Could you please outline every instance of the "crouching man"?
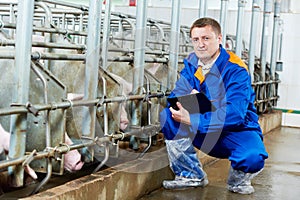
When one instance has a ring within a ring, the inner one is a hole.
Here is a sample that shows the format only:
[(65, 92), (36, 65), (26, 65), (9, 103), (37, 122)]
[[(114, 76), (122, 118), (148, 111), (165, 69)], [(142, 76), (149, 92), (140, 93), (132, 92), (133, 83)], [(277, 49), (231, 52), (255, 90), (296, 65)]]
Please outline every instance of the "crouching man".
[(254, 177), (263, 169), (265, 160), (268, 156), (263, 143), (263, 137), (254, 105), (255, 95), (251, 86), (251, 79), (246, 64), (237, 56), (231, 52), (227, 52), (222, 46), (222, 38), (220, 25), (217, 21), (211, 18), (200, 18), (193, 23), (190, 30), (190, 35), (194, 50), (184, 61), (185, 66), (182, 71), (173, 91), (171, 92), (170, 97), (186, 95), (193, 93), (201, 92), (206, 95), (216, 109), (205, 113), (200, 112), (197, 101), (195, 104), (195, 112), (191, 113), (185, 109), (183, 105), (177, 102), (178, 110), (170, 107), (164, 109), (160, 115), (160, 123), (166, 140), (166, 144), (171, 168), (175, 175), (175, 180), (165, 180), (162, 185), (167, 189), (176, 189), (190, 187), (204, 186), (208, 184), (207, 175), (203, 170), (200, 162), (196, 155), (194, 147), (199, 149), (213, 157), (230, 159), (231, 164), (227, 184), (230, 191), (243, 194), (250, 194), (255, 191), (251, 184), (251, 179)]

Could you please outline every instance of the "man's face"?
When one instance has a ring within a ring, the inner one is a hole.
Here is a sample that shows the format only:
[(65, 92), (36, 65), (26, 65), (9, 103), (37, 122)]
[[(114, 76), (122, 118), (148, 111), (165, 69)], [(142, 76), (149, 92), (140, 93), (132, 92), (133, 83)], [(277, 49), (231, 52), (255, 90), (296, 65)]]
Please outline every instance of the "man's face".
[(221, 34), (217, 35), (215, 33), (210, 25), (208, 25), (200, 28), (198, 27), (193, 28), (191, 32), (191, 37), (192, 43), (194, 47), (194, 50), (198, 58), (205, 64), (209, 63), (215, 59), (218, 54), (217, 53), (219, 50), (219, 46), (222, 42), (222, 36)]

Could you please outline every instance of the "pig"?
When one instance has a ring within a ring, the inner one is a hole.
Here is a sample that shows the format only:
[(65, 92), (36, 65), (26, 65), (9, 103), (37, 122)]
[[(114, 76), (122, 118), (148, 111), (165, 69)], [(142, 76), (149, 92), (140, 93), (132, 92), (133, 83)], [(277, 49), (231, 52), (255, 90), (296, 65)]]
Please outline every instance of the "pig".
[(0, 123), (0, 133), (1, 137), (0, 142), (0, 153), (4, 153), (3, 152), (7, 153), (9, 150), (10, 134), (6, 131), (4, 129)]
[[(70, 172), (74, 172), (80, 170), (84, 164), (85, 163), (81, 161), (81, 154), (77, 151), (79, 150), (72, 150), (65, 154), (64, 159), (64, 169)], [(72, 145), (73, 143), (69, 136), (65, 132), (65, 143), (69, 145)]]
[[(72, 172), (77, 171), (81, 169), (84, 163), (81, 161), (81, 157), (80, 153), (76, 150), (72, 150), (65, 154), (64, 159), (64, 167), (67, 171)], [(0, 148), (0, 153), (4, 153), (7, 154), (9, 150), (10, 137), (10, 133), (6, 132), (0, 123)], [(37, 179), (37, 176), (34, 171), (29, 166), (25, 166), (24, 170), (29, 174), (32, 178)], [(72, 145), (73, 143), (67, 133), (65, 133), (65, 143), (68, 145)]]
[[(10, 137), (10, 133), (6, 132), (0, 123), (0, 153), (1, 154), (8, 154), (9, 149)], [(24, 167), (25, 172), (27, 172), (33, 179), (37, 179), (38, 178), (36, 174), (32, 168), (29, 168), (31, 167), (27, 165), (25, 166)]]

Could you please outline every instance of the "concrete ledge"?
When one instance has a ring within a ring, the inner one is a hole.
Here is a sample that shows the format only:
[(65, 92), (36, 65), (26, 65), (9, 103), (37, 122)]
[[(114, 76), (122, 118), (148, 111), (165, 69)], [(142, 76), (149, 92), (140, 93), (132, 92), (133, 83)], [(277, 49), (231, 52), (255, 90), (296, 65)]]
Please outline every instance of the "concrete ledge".
[(281, 126), (282, 118), (282, 111), (274, 110), (269, 113), (260, 115), (259, 118), (259, 123), (261, 127), (263, 134), (267, 133), (272, 130)]
[(141, 159), (127, 162), (108, 169), (103, 170), (98, 172), (78, 179), (57, 187), (49, 189), (45, 191), (29, 197), (21, 199), (28, 200), (40, 199), (47, 200), (79, 199), (83, 200), (114, 199), (123, 199), (121, 200), (130, 199), (136, 199), (160, 187), (161, 187), (162, 181), (166, 179), (172, 179), (173, 175), (168, 166), (168, 161), (166, 149), (165, 147), (152, 153), (147, 154)]
[[(75, 180), (54, 188), (45, 191), (27, 198), (22, 198), (25, 200), (46, 199), (50, 200), (77, 199), (85, 200), (102, 199), (113, 199), (117, 200), (120, 199), (124, 200), (129, 199), (137, 199), (150, 192), (161, 187), (162, 181), (166, 179), (173, 179), (173, 174), (168, 165), (168, 159), (166, 149), (165, 147), (161, 149), (147, 154), (143, 158), (121, 164), (116, 166)], [(271, 113), (261, 115), (259, 121), (264, 134), (280, 126), (281, 124), (281, 111), (275, 111)], [(216, 161), (217, 159), (206, 155), (200, 151), (198, 151), (198, 155), (203, 165), (206, 166), (210, 163)]]

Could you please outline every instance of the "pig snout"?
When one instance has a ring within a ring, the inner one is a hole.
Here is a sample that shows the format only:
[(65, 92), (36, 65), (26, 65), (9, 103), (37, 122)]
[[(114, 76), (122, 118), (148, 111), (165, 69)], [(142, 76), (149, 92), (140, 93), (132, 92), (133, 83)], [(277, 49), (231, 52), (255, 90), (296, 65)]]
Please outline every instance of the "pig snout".
[[(76, 150), (72, 150), (65, 154), (64, 159), (64, 167), (67, 171), (72, 172), (80, 170), (84, 164), (85, 163), (81, 161), (81, 154)], [(73, 143), (67, 134), (65, 134), (65, 143), (68, 145), (74, 144)]]
[(127, 118), (127, 113), (125, 109), (125, 105), (123, 104), (121, 105), (120, 118), (120, 122), (119, 126), (121, 127), (118, 127), (122, 130), (125, 130), (127, 127), (129, 123), (128, 116)]
[(121, 130), (125, 130), (127, 127), (129, 123), (129, 121), (127, 117), (125, 117), (121, 116), (120, 121), (120, 128)]
[(81, 156), (77, 150), (73, 150), (71, 151), (66, 154), (65, 153), (64, 160), (64, 167), (67, 171), (72, 172), (77, 171), (81, 169), (84, 163), (81, 160)]

